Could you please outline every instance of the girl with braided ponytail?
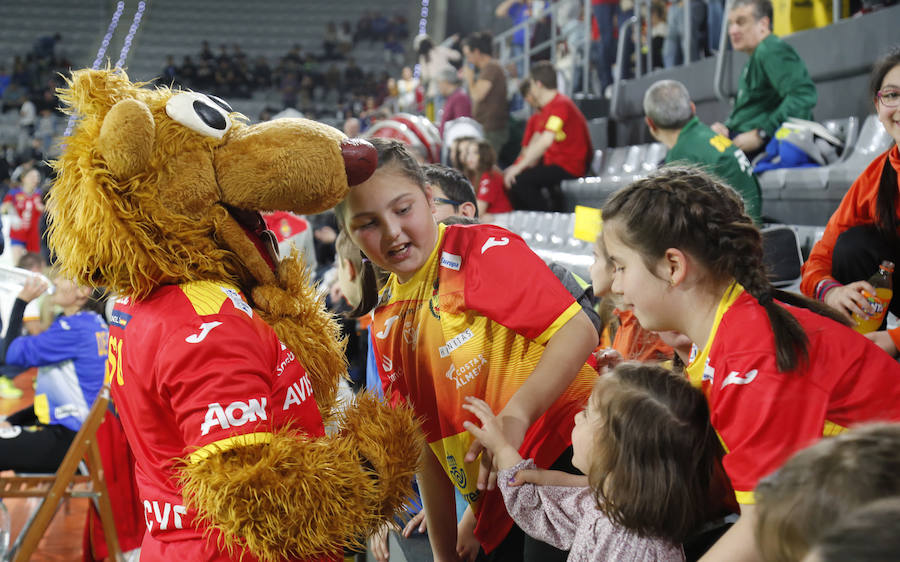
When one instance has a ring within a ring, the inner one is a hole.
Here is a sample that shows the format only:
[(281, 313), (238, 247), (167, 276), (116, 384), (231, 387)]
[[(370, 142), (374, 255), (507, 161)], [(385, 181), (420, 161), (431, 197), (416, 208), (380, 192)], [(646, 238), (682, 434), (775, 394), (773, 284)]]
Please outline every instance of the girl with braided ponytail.
[(695, 168), (668, 167), (617, 192), (603, 207), (605, 249), (615, 267), (612, 289), (648, 330), (681, 332), (694, 342), (687, 373), (692, 383), (703, 390), (709, 403), (711, 422), (727, 452), (722, 462), (741, 508), (741, 518), (709, 551), (703, 560), (759, 560), (753, 541), (754, 500), (752, 491), (759, 480), (780, 466), (793, 453), (821, 437), (865, 421), (900, 420), (900, 365), (865, 337), (845, 325), (841, 316), (820, 302), (774, 289), (768, 281), (763, 260), (761, 237), (735, 191)]

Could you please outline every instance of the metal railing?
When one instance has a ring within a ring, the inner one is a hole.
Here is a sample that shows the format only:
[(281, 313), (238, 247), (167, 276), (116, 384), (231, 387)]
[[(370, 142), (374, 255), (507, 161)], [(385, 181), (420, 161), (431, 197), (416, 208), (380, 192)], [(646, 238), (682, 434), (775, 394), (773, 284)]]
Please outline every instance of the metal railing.
[[(575, 45), (567, 44), (575, 59), (573, 67), (573, 80), (576, 72), (580, 72), (582, 76), (581, 90), (584, 94), (590, 91), (590, 76), (591, 8), (591, 0), (571, 0), (551, 4), (526, 20), (496, 35), (494, 41), (501, 64), (513, 62), (525, 70), (523, 74), (527, 74), (533, 54), (549, 50), (551, 62), (556, 65), (558, 58), (558, 45), (560, 37), (557, 30), (557, 21), (562, 10), (569, 10), (580, 3), (583, 16), (582, 21), (581, 41)], [(545, 18), (549, 18), (550, 38), (536, 45), (531, 45), (532, 27)], [(510, 51), (510, 43), (518, 32), (523, 32), (523, 52), (513, 56)]]
[[(580, 0), (571, 0), (550, 5), (528, 19), (495, 36), (494, 40), (502, 62), (522, 62), (526, 71), (530, 65), (532, 53), (550, 49), (550, 59), (555, 65), (557, 61), (557, 20), (560, 10), (571, 8), (571, 3)], [(614, 76), (613, 98), (610, 111), (612, 118), (617, 118), (618, 100), (624, 65), (625, 41), (630, 39), (633, 43), (635, 58), (635, 77), (640, 78), (645, 72), (644, 43), (647, 47), (646, 72), (653, 71), (655, 61), (652, 47), (651, 0), (634, 0), (634, 14), (620, 24)], [(590, 0), (582, 0), (583, 28), (581, 44), (568, 45), (575, 55), (581, 54), (574, 64), (573, 77), (577, 71), (582, 74), (581, 93), (591, 93), (590, 66), (591, 22), (592, 13)], [(714, 81), (714, 93), (720, 101), (730, 101), (730, 96), (724, 91), (724, 70), (726, 53), (729, 49), (727, 17), (735, 0), (726, 0), (723, 10), (723, 18), (716, 57)], [(683, 19), (682, 48), (684, 65), (693, 62), (693, 8), (691, 0), (682, 0)], [(549, 15), (550, 23), (550, 40), (531, 46), (531, 27)], [(523, 53), (513, 56), (509, 53), (509, 42), (519, 30), (524, 33)], [(833, 0), (832, 9), (833, 23), (842, 19), (843, 0)], [(637, 33), (631, 31), (636, 27)]]
[(614, 75), (614, 85), (610, 108), (610, 116), (613, 120), (622, 118), (619, 112), (619, 102), (621, 91), (621, 80), (626, 37), (628, 32), (636, 25), (639, 20), (636, 15), (630, 17), (621, 24), (619, 31), (617, 50), (616, 65)]
[(728, 47), (728, 32), (727, 15), (730, 10), (734, 0), (726, 0), (724, 8), (725, 20), (723, 23), (719, 40), (719, 48), (717, 53), (713, 87), (716, 98), (723, 102), (730, 102), (730, 97), (725, 93), (723, 84), (724, 78), (725, 55)]

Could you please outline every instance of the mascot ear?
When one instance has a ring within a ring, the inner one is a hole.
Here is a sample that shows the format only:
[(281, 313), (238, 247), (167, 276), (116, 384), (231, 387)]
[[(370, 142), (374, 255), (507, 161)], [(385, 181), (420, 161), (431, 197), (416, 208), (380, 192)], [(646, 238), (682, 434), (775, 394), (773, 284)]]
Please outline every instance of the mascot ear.
[(97, 147), (114, 176), (120, 180), (129, 178), (143, 171), (147, 168), (153, 149), (155, 130), (155, 122), (152, 114), (146, 103), (133, 99), (126, 99), (118, 102), (111, 108), (104, 118), (97, 143)]

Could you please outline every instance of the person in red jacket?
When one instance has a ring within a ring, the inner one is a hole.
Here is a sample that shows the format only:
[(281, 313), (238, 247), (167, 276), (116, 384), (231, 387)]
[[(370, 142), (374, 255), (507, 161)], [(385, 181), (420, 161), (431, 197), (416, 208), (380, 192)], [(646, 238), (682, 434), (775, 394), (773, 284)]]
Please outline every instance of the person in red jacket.
[(513, 205), (516, 209), (533, 210), (559, 210), (559, 184), (562, 180), (580, 177), (586, 173), (589, 167), (592, 148), (586, 119), (570, 98), (557, 91), (556, 71), (551, 62), (541, 60), (532, 67), (529, 79), (530, 93), (541, 108), (544, 129), (534, 132), (527, 146), (519, 159), (504, 171), (505, 184), (510, 188)]
[[(823, 301), (849, 318), (853, 314), (867, 316), (873, 312), (862, 292), (875, 292), (866, 280), (876, 271), (883, 260), (889, 260), (897, 264), (900, 257), (900, 203), (898, 177), (900, 164), (900, 48), (875, 63), (870, 84), (871, 94), (879, 119), (896, 143), (891, 148), (876, 158), (855, 181), (828, 222), (823, 236), (814, 246), (802, 270), (801, 292)], [(881, 329), (866, 335), (880, 347), (896, 358), (900, 345), (900, 328), (885, 331), (883, 323)], [(889, 310), (896, 316), (900, 316), (900, 299), (895, 296), (889, 304)]]

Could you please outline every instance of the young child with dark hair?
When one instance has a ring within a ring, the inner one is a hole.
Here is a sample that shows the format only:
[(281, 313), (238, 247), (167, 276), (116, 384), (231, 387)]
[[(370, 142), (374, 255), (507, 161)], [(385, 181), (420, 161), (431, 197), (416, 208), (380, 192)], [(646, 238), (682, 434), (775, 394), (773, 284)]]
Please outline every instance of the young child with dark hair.
[(756, 539), (764, 559), (770, 562), (800, 562), (815, 542), (834, 526), (841, 516), (859, 507), (883, 497), (900, 495), (900, 424), (872, 424), (855, 428), (837, 436), (824, 439), (792, 456), (782, 467), (759, 483), (756, 489), (757, 508)]
[(648, 331), (679, 331), (694, 343), (686, 374), (694, 385), (702, 389), (709, 403), (712, 424), (727, 451), (723, 463), (741, 509), (741, 517), (704, 557), (704, 561), (753, 559), (756, 553), (753, 531), (756, 515), (753, 491), (760, 479), (779, 467), (791, 454), (824, 436), (867, 421), (900, 420), (900, 364), (864, 336), (841, 323), (839, 314), (819, 302), (773, 289), (767, 276), (760, 234), (735, 191), (694, 167), (667, 167), (620, 190), (603, 207), (603, 238), (606, 251), (615, 267), (612, 289)]
[[(516, 234), (492, 225), (439, 225), (434, 221), (432, 193), (420, 169), (402, 143), (376, 138), (371, 140), (378, 153), (378, 168), (366, 182), (354, 187), (335, 210), (341, 225), (372, 263), (392, 273), (374, 309), (375, 354), (391, 399), (410, 402), (422, 418), (428, 446), (418, 480), (425, 506), (430, 541), (437, 559), (457, 559), (457, 526), (453, 490), (454, 484), (475, 511), (475, 533), (484, 551), (520, 561), (530, 540), (513, 526), (492, 478), (492, 455), (461, 426), (466, 414), (460, 407), (468, 395), (482, 398), (497, 410), (507, 438), (544, 468), (565, 465), (574, 413), (584, 405), (596, 375), (586, 361), (599, 340), (593, 325), (574, 298), (536, 254)], [(534, 560), (564, 559), (565, 553), (541, 554)], [(511, 274), (528, 282), (509, 283)]]
[(682, 377), (657, 365), (625, 362), (597, 380), (587, 406), (576, 415), (572, 433), (573, 464), (587, 476), (586, 481), (537, 469), (533, 461), (524, 459), (506, 439), (498, 420), (487, 403), (471, 396), (462, 407), (476, 416), (481, 425), (465, 421), (467, 430), (493, 452), (499, 469), (498, 482), (508, 510), (520, 527), (534, 537), (570, 551), (569, 560), (683, 561), (682, 542), (711, 516), (710, 492), (722, 450), (709, 423), (708, 408), (703, 394)]
[(674, 354), (673, 349), (662, 340), (658, 334), (644, 329), (630, 309), (617, 307), (617, 298), (611, 291), (613, 279), (613, 265), (606, 254), (601, 231), (594, 245), (594, 261), (590, 268), (590, 272), (594, 296), (601, 299), (600, 317), (611, 342), (611, 348), (599, 350), (595, 354), (599, 367), (612, 366), (623, 360), (651, 361), (660, 362), (673, 360)]
[(478, 178), (477, 196), (479, 213), (483, 216), (511, 212), (513, 208), (504, 185), (503, 174), (497, 165), (497, 155), (490, 143), (483, 139), (469, 142), (463, 161), (466, 172), (470, 177)]
[(463, 217), (477, 219), (479, 215), (479, 211), (473, 186), (461, 171), (441, 164), (429, 164), (421, 167), (427, 183), (432, 188), (432, 198), (435, 209), (434, 215), (436, 221), (441, 222), (450, 217)]

